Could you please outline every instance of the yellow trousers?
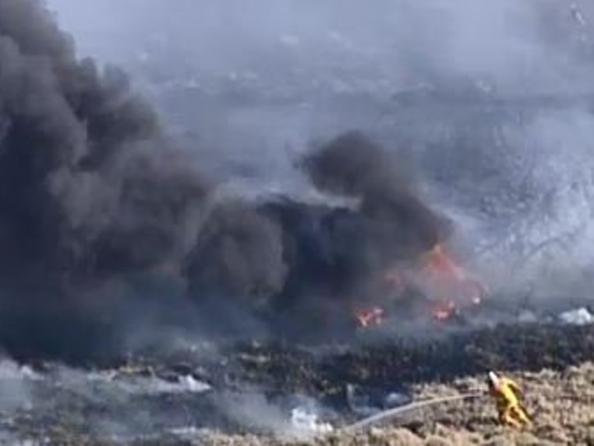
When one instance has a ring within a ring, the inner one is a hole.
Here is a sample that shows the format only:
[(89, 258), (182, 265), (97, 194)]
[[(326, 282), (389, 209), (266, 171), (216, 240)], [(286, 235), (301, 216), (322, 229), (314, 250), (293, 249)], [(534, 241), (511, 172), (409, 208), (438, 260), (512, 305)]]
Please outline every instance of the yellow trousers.
[(508, 405), (498, 407), (499, 417), (501, 424), (514, 427), (515, 428), (520, 429), (524, 427), (530, 427), (532, 423), (529, 417), (524, 409), (518, 404), (506, 404)]

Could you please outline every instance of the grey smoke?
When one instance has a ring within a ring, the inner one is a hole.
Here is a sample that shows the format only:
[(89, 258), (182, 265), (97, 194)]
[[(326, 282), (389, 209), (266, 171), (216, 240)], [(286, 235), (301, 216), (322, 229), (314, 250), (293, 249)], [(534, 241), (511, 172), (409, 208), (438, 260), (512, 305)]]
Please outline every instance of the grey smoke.
[[(78, 51), (70, 37), (59, 31), (50, 14), (34, 0), (0, 2), (0, 103), (0, 240), (3, 245), (0, 269), (6, 323), (0, 334), (13, 349), (24, 351), (69, 349), (59, 342), (84, 327), (86, 337), (110, 344), (113, 330), (137, 304), (153, 317), (161, 312), (158, 294), (176, 296), (175, 306), (193, 302), (265, 309), (304, 299), (316, 307), (368, 289), (369, 274), (400, 256), (413, 256), (449, 234), (448, 226), (431, 208), (462, 217), (455, 233), (465, 235), (478, 264), (492, 281), (514, 284), (534, 281), (544, 264), (573, 283), (592, 266), (592, 255), (575, 239), (589, 240), (590, 159), (592, 34), (591, 7), (578, 1), (564, 7), (555, 2), (506, 2), (479, 6), (472, 2), (380, 2), (372, 7), (352, 2), (264, 2), (247, 10), (239, 2), (180, 2), (179, 8), (164, 7), (161, 2), (75, 5), (51, 4), (84, 44)], [(263, 191), (272, 185), (291, 193), (291, 199), (216, 198), (221, 183), (240, 177)], [(123, 62), (149, 98), (160, 105), (158, 114), (135, 91), (124, 73), (80, 57), (86, 50), (104, 60)], [(322, 195), (341, 195), (358, 203), (352, 208), (337, 209), (330, 201), (317, 207), (300, 202), (300, 195), (314, 189)], [(414, 191), (402, 170), (389, 168), (411, 157), (421, 166), (421, 182)], [(294, 169), (312, 139), (331, 141), (311, 158), (316, 168)], [(39, 334), (22, 336), (22, 326), (33, 325), (42, 333), (59, 322), (55, 339)], [(372, 138), (348, 135), (332, 140), (334, 135), (356, 126)], [(177, 149), (160, 123), (162, 117), (185, 149)], [(375, 158), (382, 143), (392, 151), (387, 158)], [(148, 291), (147, 283), (163, 282), (163, 292)], [(346, 240), (356, 240), (351, 252), (341, 248)], [(431, 196), (433, 207), (418, 197)], [(79, 325), (57, 321), (86, 321)]]
[(384, 267), (397, 258), (414, 258), (440, 240), (440, 223), (399, 169), (397, 157), (390, 156), (370, 137), (351, 132), (320, 145), (306, 161), (302, 181), (320, 194), (338, 194), (361, 203), (353, 208), (337, 207), (329, 201), (316, 205), (285, 197), (235, 197), (219, 192), (226, 175), (203, 174), (215, 153), (202, 153), (197, 157), (175, 145), (161, 124), (158, 114), (133, 88), (125, 73), (114, 67), (99, 68), (92, 59), (79, 59), (72, 39), (61, 31), (41, 2), (36, 0), (0, 0), (0, 120), (3, 130), (0, 145), (0, 289), (0, 339), (15, 356), (58, 355), (75, 360), (123, 351), (122, 330), (148, 331), (144, 324), (191, 327), (201, 326), (201, 319), (224, 333), (237, 324), (244, 330), (247, 313), (276, 322), (276, 312), (303, 311), (290, 324), (298, 333), (314, 304), (322, 315), (328, 312), (349, 313), (347, 302), (356, 299), (352, 287), (366, 288), (373, 270)]
[[(121, 274), (164, 268), (181, 256), (198, 229), (200, 210), (209, 187), (208, 183), (172, 145), (161, 130), (155, 113), (131, 88), (126, 76), (115, 68), (99, 69), (92, 60), (77, 60), (71, 39), (59, 30), (47, 11), (35, 0), (3, 0), (0, 5), (0, 117), (4, 129), (0, 147), (1, 192), (0, 197), (0, 238), (3, 253), (0, 262), (0, 280), (4, 294), (2, 308), (4, 319), (12, 321), (2, 325), (4, 341), (25, 353), (55, 342), (46, 332), (46, 325), (54, 326), (60, 318), (69, 319), (70, 310), (84, 319), (106, 303), (84, 297), (99, 281), (118, 281)], [(36, 326), (36, 333), (22, 332), (30, 323)]]

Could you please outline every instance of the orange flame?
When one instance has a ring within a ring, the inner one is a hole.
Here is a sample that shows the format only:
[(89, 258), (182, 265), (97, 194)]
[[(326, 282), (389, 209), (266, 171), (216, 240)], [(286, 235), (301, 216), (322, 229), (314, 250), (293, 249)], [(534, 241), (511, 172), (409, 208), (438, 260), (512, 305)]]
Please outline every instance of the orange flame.
[(446, 301), (448, 307), (455, 301), (465, 305), (479, 305), (486, 293), (485, 287), (477, 280), (473, 278), (448, 255), (443, 246), (438, 244), (428, 255), (424, 270), (428, 273), (436, 292), (442, 299)]
[(457, 314), (458, 308), (456, 304), (452, 300), (445, 302), (441, 302), (435, 305), (433, 309), (432, 315), (435, 320), (440, 322), (449, 320)]
[(439, 274), (445, 276), (449, 276), (460, 281), (464, 281), (467, 279), (465, 271), (454, 262), (453, 259), (448, 256), (443, 246), (438, 243), (429, 253), (427, 257), (426, 268), (435, 274)]
[(380, 326), (383, 324), (385, 316), (385, 310), (379, 307), (372, 307), (374, 308), (359, 311), (355, 314), (358, 324), (361, 328), (368, 328)]
[(400, 292), (405, 290), (408, 284), (419, 287), (433, 303), (430, 307), (430, 311), (434, 319), (438, 321), (446, 321), (451, 319), (463, 308), (480, 305), (487, 292), (481, 282), (471, 276), (449, 256), (444, 246), (439, 243), (424, 256), (420, 270), (414, 271), (402, 270), (395, 268), (388, 270), (384, 275), (384, 281), (395, 291)]
[[(439, 322), (450, 321), (464, 310), (472, 306), (480, 305), (486, 293), (485, 287), (476, 279), (469, 274), (450, 257), (443, 245), (438, 244), (423, 256), (420, 268), (415, 269), (395, 267), (386, 270), (382, 277), (383, 281), (389, 288), (389, 295), (396, 297), (405, 296), (410, 294), (404, 294), (408, 288), (419, 291), (426, 296), (427, 313), (435, 320)], [(359, 327), (366, 329), (383, 325), (387, 314), (385, 307), (376, 306), (354, 312), (354, 317)], [(409, 296), (415, 296), (414, 292)]]

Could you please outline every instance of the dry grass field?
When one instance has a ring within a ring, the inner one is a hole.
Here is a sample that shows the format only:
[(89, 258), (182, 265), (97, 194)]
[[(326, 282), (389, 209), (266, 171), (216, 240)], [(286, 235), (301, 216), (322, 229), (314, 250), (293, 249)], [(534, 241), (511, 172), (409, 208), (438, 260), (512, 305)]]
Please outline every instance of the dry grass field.
[[(512, 375), (524, 388), (529, 410), (534, 418), (534, 428), (521, 432), (499, 426), (496, 421), (496, 413), (492, 401), (487, 397), (465, 402), (455, 402), (421, 410), (364, 431), (355, 433), (345, 433), (338, 429), (333, 434), (317, 438), (297, 440), (239, 436), (212, 435), (204, 441), (211, 446), (274, 446), (278, 445), (287, 446), (359, 446), (370, 445), (393, 446), (428, 446), (469, 445), (498, 446), (513, 445), (522, 446), (557, 445), (594, 446), (594, 363), (586, 363), (578, 367), (571, 367), (559, 372), (546, 370), (536, 373), (517, 373)], [(482, 376), (457, 380), (449, 384), (430, 384), (417, 386), (414, 391), (419, 399), (456, 395), (472, 390), (487, 390)]]

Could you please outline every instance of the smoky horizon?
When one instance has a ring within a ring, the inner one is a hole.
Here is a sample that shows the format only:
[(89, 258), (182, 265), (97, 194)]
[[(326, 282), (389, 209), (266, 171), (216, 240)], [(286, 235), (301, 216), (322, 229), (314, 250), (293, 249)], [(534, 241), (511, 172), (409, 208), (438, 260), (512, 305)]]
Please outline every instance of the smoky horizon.
[[(500, 306), (516, 309), (530, 300), (538, 307), (567, 308), (588, 300), (594, 257), (587, 241), (594, 238), (591, 134), (594, 127), (592, 8), (586, 4), (557, 2), (381, 1), (371, 6), (354, 2), (270, 1), (84, 2), (0, 0), (0, 104), (0, 283), (4, 323), (0, 339), (13, 354), (63, 356), (76, 360), (121, 352), (124, 341), (149, 344), (162, 327), (237, 336), (261, 333), (282, 339), (341, 337), (380, 314), (402, 319), (452, 319), (462, 313), (477, 321), (498, 321)], [(494, 305), (497, 315), (473, 316), (477, 306), (489, 313)]]
[[(120, 444), (451, 444), (590, 444), (594, 347), (594, 69), (594, 1), (583, 0), (0, 0), (0, 444)], [(508, 392), (486, 383), (490, 370), (521, 383), (521, 393), (507, 379)], [(515, 416), (534, 417), (534, 429), (518, 431), (500, 426)]]

